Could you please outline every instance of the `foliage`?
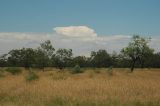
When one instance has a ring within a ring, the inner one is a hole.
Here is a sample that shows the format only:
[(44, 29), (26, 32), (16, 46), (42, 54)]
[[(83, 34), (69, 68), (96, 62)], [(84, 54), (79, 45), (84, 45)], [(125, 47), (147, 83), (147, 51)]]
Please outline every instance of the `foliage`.
[(149, 47), (148, 43), (149, 43), (151, 39), (149, 38), (144, 38), (137, 35), (133, 36), (132, 40), (127, 47), (126, 47), (122, 49), (120, 54), (115, 53), (114, 51), (111, 55), (105, 50), (92, 51), (89, 57), (83, 56), (73, 56), (72, 49), (58, 49), (55, 53), (55, 50), (50, 40), (40, 43), (39, 47), (35, 49), (30, 48), (14, 49), (11, 50), (7, 53), (0, 56), (0, 67), (24, 67), (29, 69), (31, 67), (39, 68), (44, 70), (46, 66), (47, 67), (56, 67), (60, 69), (63, 69), (67, 67), (73, 67), (77, 65), (77, 64), (81, 67), (85, 67), (100, 68), (113, 66), (116, 67), (126, 68), (131, 67), (131, 72), (136, 67), (142, 67), (140, 68), (146, 67), (150, 68), (151, 67), (157, 68), (160, 67), (160, 53), (154, 53), (152, 48)]
[(73, 53), (72, 54), (72, 49), (58, 49), (56, 52), (56, 54), (54, 58), (56, 66), (60, 69), (62, 69), (66, 67), (67, 65), (68, 67), (71, 62)]
[(74, 66), (72, 73), (74, 74), (78, 73), (82, 73), (83, 72), (78, 64)]
[(108, 54), (106, 50), (100, 50), (96, 52), (94, 51), (91, 52), (91, 65), (94, 67), (107, 67), (111, 65), (112, 63), (110, 55)]
[(34, 56), (35, 58), (35, 51), (31, 48), (23, 48), (22, 50), (21, 48), (22, 56), (22, 61), (23, 65), (25, 68), (29, 68), (32, 67), (33, 63), (34, 65), (35, 60)]
[(142, 37), (138, 36), (140, 35), (136, 35), (134, 36), (133, 36), (132, 40), (127, 47), (122, 49), (121, 53), (123, 54), (123, 57), (129, 59), (132, 64), (131, 67), (131, 71), (133, 71), (135, 66), (135, 64), (138, 60), (140, 62), (142, 69), (144, 65), (144, 63), (147, 59), (148, 56), (152, 54), (153, 54), (153, 49), (151, 49), (148, 45), (148, 44), (150, 40), (151, 39), (146, 39)]
[(84, 56), (76, 56), (78, 57), (74, 57), (72, 61), (73, 62), (73, 66), (77, 65), (77, 63), (80, 67), (84, 67), (88, 66), (88, 58), (87, 58)]
[(41, 43), (39, 49), (42, 50), (43, 53), (47, 56), (49, 57), (47, 58), (51, 58), (55, 50), (53, 46), (52, 45), (50, 40), (48, 40), (43, 43)]
[(0, 56), (0, 67), (5, 67), (7, 64), (7, 57), (6, 59), (7, 54), (4, 54)]
[(6, 71), (14, 75), (19, 74), (22, 72), (21, 68), (17, 67), (10, 67), (6, 68)]
[(44, 67), (50, 66), (51, 65), (51, 61), (50, 61), (52, 57), (54, 54), (55, 49), (53, 47), (50, 40), (49, 40), (45, 41), (45, 42), (40, 44), (40, 48), (39, 46), (38, 49), (36, 51), (36, 61), (37, 67), (42, 68), (44, 71)]
[(26, 80), (29, 81), (31, 81), (39, 79), (39, 77), (35, 72), (31, 71), (30, 70), (27, 76), (26, 75)]
[(12, 66), (22, 66), (26, 68), (27, 68), (31, 67), (34, 62), (35, 62), (35, 58), (33, 57), (35, 57), (35, 53), (34, 49), (30, 48), (21, 48), (23, 49), (11, 50), (8, 54), (8, 63)]

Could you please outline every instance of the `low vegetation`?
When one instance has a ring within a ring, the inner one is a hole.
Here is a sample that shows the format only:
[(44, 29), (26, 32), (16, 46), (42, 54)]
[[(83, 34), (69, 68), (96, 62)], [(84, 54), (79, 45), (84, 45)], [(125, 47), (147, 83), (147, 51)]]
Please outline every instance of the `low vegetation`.
[(29, 71), (26, 77), (26, 78), (27, 81), (31, 81), (39, 79), (39, 77), (35, 72), (31, 71)]
[[(112, 75), (111, 77), (107, 72), (111, 69), (101, 68), (91, 69), (93, 68), (84, 69), (85, 71), (79, 74), (74, 74), (70, 73), (70, 70), (66, 69), (63, 71), (56, 69), (49, 69), (52, 71), (46, 70), (48, 71), (34, 71), (34, 68), (29, 74), (27, 70), (23, 70), (21, 74), (14, 76), (10, 74), (5, 72), (5, 77), (0, 79), (0, 106), (159, 106), (160, 104), (160, 76), (160, 69), (137, 69), (132, 73), (128, 73), (130, 69), (120, 68), (112, 68)], [(27, 78), (34, 83), (29, 83), (26, 80), (26, 76), (30, 76)], [(98, 69), (99, 73), (95, 73), (95, 71), (93, 71)], [(38, 74), (39, 79), (35, 80), (37, 77)]]
[(72, 71), (73, 74), (82, 73), (83, 73), (83, 71), (80, 67), (79, 65), (75, 65), (75, 66)]
[(22, 69), (17, 67), (9, 67), (5, 69), (6, 71), (14, 75), (19, 74), (22, 72)]
[[(72, 49), (59, 48), (58, 50), (55, 50), (50, 40), (48, 40), (42, 43), (40, 43), (40, 46), (36, 48), (27, 48), (15, 49), (11, 50), (7, 53), (0, 56), (0, 67), (25, 67), (26, 69), (33, 68), (38, 68), (43, 70), (44, 72), (46, 67), (54, 67), (58, 68), (62, 70), (66, 68), (67, 67), (72, 67), (72, 68), (78, 64), (81, 68), (91, 67), (94, 68), (106, 68), (112, 66), (116, 68), (130, 68), (132, 73), (135, 67), (136, 68), (160, 68), (160, 53), (158, 52), (154, 52), (154, 50), (153, 49), (149, 47), (150, 38), (145, 38), (138, 35), (134, 35), (127, 47), (123, 48), (122, 49), (120, 53), (112, 52), (114, 53), (108, 53), (108, 51), (100, 49), (101, 50), (95, 51), (91, 51), (90, 55), (89, 57), (83, 56), (74, 56)], [(76, 74), (76, 69), (75, 72)]]

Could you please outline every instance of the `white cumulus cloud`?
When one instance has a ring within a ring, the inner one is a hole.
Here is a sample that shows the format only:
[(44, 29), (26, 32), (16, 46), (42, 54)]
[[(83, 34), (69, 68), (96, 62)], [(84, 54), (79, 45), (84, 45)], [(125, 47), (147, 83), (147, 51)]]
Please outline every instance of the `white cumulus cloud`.
[[(119, 52), (123, 47), (127, 46), (130, 41), (132, 37), (132, 35), (110, 35), (103, 36), (97, 35), (95, 31), (92, 29), (86, 26), (70, 26), (66, 27), (58, 27), (54, 28), (55, 33), (32, 33), (12, 32), (0, 32), (0, 54), (6, 53), (10, 50), (12, 49), (16, 49), (24, 47), (30, 47), (34, 48), (38, 47), (40, 43), (45, 41), (46, 40), (51, 40), (52, 43), (55, 48), (55, 49), (62, 48), (68, 48), (73, 49), (73, 53), (76, 55), (84, 55), (89, 56), (91, 51), (96, 51), (100, 49), (104, 49), (111, 53), (114, 51)], [(153, 36), (151, 41), (150, 46), (156, 50), (154, 51), (160, 51), (159, 44), (160, 46), (160, 37), (155, 37)]]
[(69, 26), (67, 27), (58, 27), (54, 28), (54, 32), (55, 30), (57, 34), (69, 37), (97, 37), (97, 35), (94, 30), (86, 26)]

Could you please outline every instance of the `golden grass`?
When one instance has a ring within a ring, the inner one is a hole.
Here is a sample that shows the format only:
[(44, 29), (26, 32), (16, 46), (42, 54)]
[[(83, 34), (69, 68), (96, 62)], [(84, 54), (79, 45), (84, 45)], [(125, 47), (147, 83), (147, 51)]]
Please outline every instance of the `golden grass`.
[(107, 69), (95, 69), (100, 71), (100, 73), (96, 73), (91, 69), (86, 69), (85, 73), (77, 74), (71, 74), (67, 71), (61, 72), (53, 68), (52, 71), (41, 72), (43, 71), (35, 72), (39, 75), (40, 79), (31, 82), (27, 82), (25, 78), (28, 72), (24, 71), (19, 75), (11, 75), (5, 72), (5, 77), (0, 78), (0, 106), (62, 106), (60, 105), (69, 106), (75, 106), (73, 105), (81, 106), (85, 105), (86, 106), (93, 106), (91, 105), (98, 106), (105, 105), (117, 106), (130, 105), (137, 106), (143, 105), (156, 106), (160, 105), (160, 69), (137, 69), (132, 73), (127, 73), (128, 69), (113, 69), (113, 75), (111, 76), (107, 73)]

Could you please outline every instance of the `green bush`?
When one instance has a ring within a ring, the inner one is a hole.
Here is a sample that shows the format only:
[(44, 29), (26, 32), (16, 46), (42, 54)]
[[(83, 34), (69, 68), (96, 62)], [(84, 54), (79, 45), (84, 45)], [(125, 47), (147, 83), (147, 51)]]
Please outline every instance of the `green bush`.
[(35, 72), (31, 71), (30, 71), (26, 77), (26, 78), (27, 81), (31, 81), (39, 79), (39, 77)]
[(83, 71), (81, 69), (79, 65), (75, 65), (75, 67), (73, 69), (72, 73), (74, 74), (79, 73), (83, 73)]
[(22, 72), (21, 68), (15, 67), (10, 67), (6, 68), (6, 71), (14, 75), (19, 74)]

